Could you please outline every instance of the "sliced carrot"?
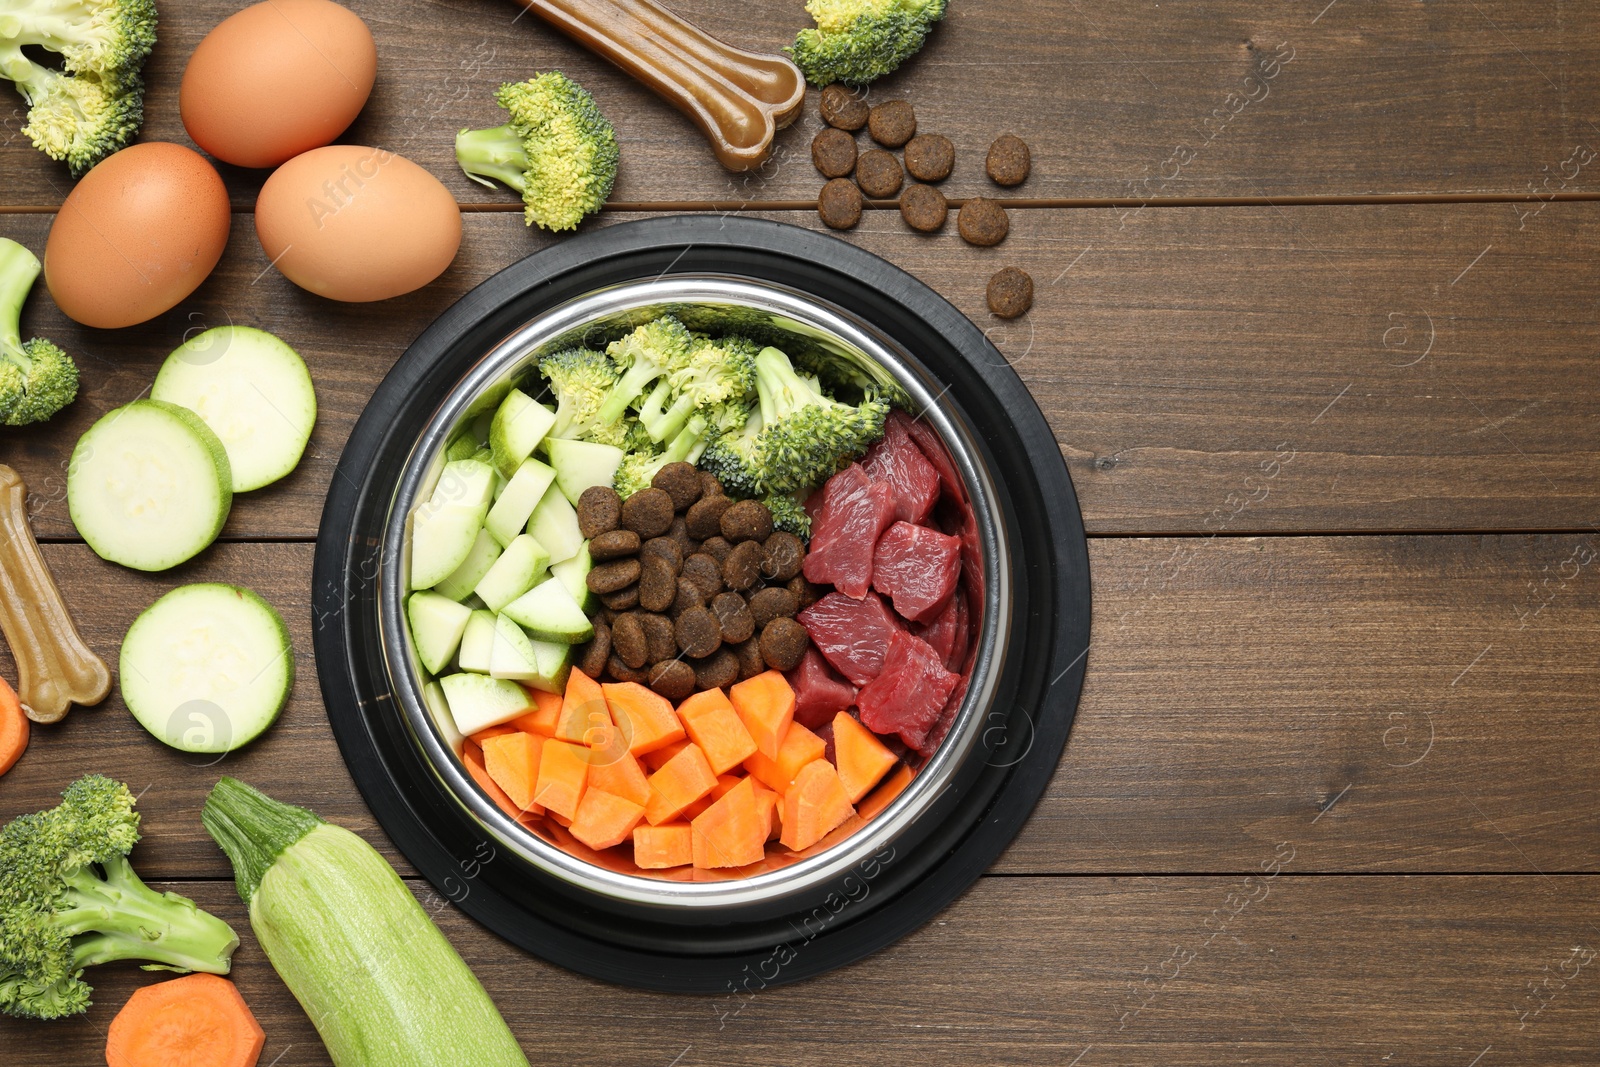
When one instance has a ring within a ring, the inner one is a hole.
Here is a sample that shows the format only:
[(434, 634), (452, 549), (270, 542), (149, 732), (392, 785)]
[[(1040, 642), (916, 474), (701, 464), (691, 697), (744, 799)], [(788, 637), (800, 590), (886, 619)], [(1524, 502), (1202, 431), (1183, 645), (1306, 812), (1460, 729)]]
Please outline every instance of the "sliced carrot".
[(756, 782), (755, 788), (758, 806), (763, 818), (766, 829), (765, 841), (775, 840), (779, 838), (781, 831), (781, 821), (777, 813), (781, 805), (781, 797), (775, 792)]
[(729, 689), (729, 700), (762, 754), (773, 760), (777, 760), (780, 747), (795, 710), (795, 694), (784, 675), (776, 670), (769, 670), (734, 685)]
[(869, 730), (847, 712), (841, 711), (834, 718), (833, 725), (835, 760), (839, 777), (853, 803), (860, 801), (899, 759)]
[(756, 743), (725, 694), (718, 688), (696, 693), (683, 701), (678, 708), (678, 715), (689, 737), (704, 753), (714, 772), (720, 775), (739, 764), (757, 751)]
[(785, 734), (776, 761), (758, 752), (744, 761), (745, 768), (765, 785), (781, 794), (785, 793), (802, 767), (811, 762), (825, 757), (826, 745), (822, 739), (799, 723), (791, 723)]
[(588, 749), (582, 746), (552, 739), (544, 742), (533, 800), (541, 804), (549, 811), (569, 819), (573, 819), (586, 784), (589, 769)]
[(480, 747), (470, 741), (463, 746), (462, 761), (477, 784), (506, 815), (517, 820), (523, 814), (522, 810), (518, 807), (488, 773), (484, 755)]
[(743, 775), (724, 774), (718, 776), (717, 783), (710, 792), (690, 804), (683, 810), (682, 817), (686, 820), (691, 820), (706, 809), (716, 800), (724, 795), (742, 779)]
[(526, 732), (547, 737), (554, 737), (564, 700), (561, 695), (535, 690), (529, 690), (535, 706), (533, 711), (510, 721), (511, 725)]
[(592, 786), (585, 790), (570, 828), (574, 837), (597, 851), (615, 846), (630, 838), (635, 827), (643, 817), (644, 806)]
[(502, 789), (513, 804), (525, 812), (537, 806), (533, 798), (539, 770), (541, 751), (546, 741), (543, 737), (514, 730), (507, 734), (491, 737), (482, 742), (485, 766), (490, 776)]
[(652, 772), (659, 769), (692, 743), (684, 738), (670, 743), (664, 747), (641, 755), (640, 758), (645, 767)]
[(815, 760), (803, 767), (784, 796), (782, 845), (796, 851), (809, 847), (856, 812), (834, 767), (825, 760)]
[(606, 745), (591, 746), (588, 784), (590, 788), (599, 789), (642, 805), (648, 804), (650, 791), (646, 774), (635, 757), (625, 751), (615, 752)]
[(607, 702), (600, 686), (581, 671), (571, 671), (569, 676), (554, 735), (558, 740), (585, 745), (590, 743), (589, 730), (612, 726), (613, 722), (607, 707)]
[(640, 825), (633, 830), (634, 860), (640, 869), (664, 869), (688, 865), (692, 862), (692, 829), (688, 823), (676, 822), (657, 826)]
[(607, 683), (601, 686), (612, 716), (627, 740), (629, 751), (636, 757), (659, 750), (685, 738), (684, 728), (672, 706), (664, 697), (637, 683)]
[(0, 677), (0, 776), (7, 771), (16, 763), (27, 747), (30, 735), (30, 725), (17, 693), (4, 679)]
[(112, 1021), (107, 1034), (106, 1057), (109, 1067), (174, 1067), (201, 1063), (209, 1067), (255, 1067), (264, 1044), (263, 1030), (232, 982), (209, 973), (197, 973), (139, 988)]
[(645, 817), (651, 825), (658, 825), (673, 819), (688, 805), (711, 791), (718, 783), (704, 755), (696, 745), (689, 744), (647, 779), (653, 793), (646, 807)]
[(766, 855), (764, 847), (768, 826), (756, 796), (754, 780), (745, 778), (691, 822), (693, 863), (695, 867), (705, 869), (743, 866), (760, 861)]
[(485, 740), (504, 735), (519, 732), (519, 728), (510, 723), (504, 723), (487, 727), (471, 735), (469, 739), (481, 746)]
[(863, 800), (857, 804), (857, 811), (863, 820), (868, 820), (874, 817), (887, 807), (904, 789), (912, 780), (914, 773), (908, 765), (901, 763), (886, 779)]

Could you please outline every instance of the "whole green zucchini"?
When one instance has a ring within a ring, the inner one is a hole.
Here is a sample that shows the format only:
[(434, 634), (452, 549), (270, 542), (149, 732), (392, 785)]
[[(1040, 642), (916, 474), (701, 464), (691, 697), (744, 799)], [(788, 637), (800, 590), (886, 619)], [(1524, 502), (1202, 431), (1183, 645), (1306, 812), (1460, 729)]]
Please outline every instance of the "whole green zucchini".
[(528, 1067), (526, 1058), (483, 987), (392, 869), (362, 838), (301, 808), (279, 803), (234, 778), (223, 777), (210, 793), (201, 812), (204, 826), (233, 863), (239, 893), (248, 906), (251, 925), (269, 960), (314, 1023), (336, 1067)]

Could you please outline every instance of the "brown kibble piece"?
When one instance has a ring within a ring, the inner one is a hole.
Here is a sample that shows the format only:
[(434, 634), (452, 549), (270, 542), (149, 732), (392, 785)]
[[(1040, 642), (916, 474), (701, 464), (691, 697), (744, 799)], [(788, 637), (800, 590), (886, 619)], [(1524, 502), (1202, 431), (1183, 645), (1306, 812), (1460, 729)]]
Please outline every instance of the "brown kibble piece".
[(1029, 147), (1022, 139), (1010, 133), (1006, 133), (997, 138), (990, 146), (986, 160), (986, 172), (991, 179), (1000, 185), (1009, 187), (1019, 185), (1028, 177), (1031, 167), (1031, 155)]
[(759, 638), (753, 637), (736, 645), (734, 651), (739, 661), (739, 676), (741, 681), (759, 675), (768, 669), (761, 652)]
[(674, 625), (676, 642), (685, 654), (693, 658), (702, 658), (712, 654), (722, 645), (722, 628), (715, 615), (707, 608), (695, 608), (680, 614)]
[(751, 540), (738, 543), (721, 566), (721, 576), (724, 583), (731, 589), (738, 591), (746, 591), (760, 585), (763, 550), (758, 542)]
[(640, 558), (639, 591), (639, 604), (644, 610), (652, 612), (665, 612), (671, 607), (677, 591), (678, 579), (669, 562), (657, 553)]
[(587, 574), (586, 583), (590, 591), (602, 596), (614, 593), (638, 581), (641, 569), (640, 562), (636, 557), (612, 560), (595, 566)]
[(597, 563), (639, 554), (641, 545), (639, 535), (632, 530), (620, 529), (611, 529), (594, 536), (590, 539), (589, 548), (592, 559)]
[(787, 583), (786, 588), (796, 596), (799, 610), (803, 610), (814, 604), (821, 598), (822, 592), (817, 586), (811, 583), (801, 575), (797, 575)]
[(631, 668), (614, 653), (607, 662), (607, 673), (617, 681), (643, 683), (648, 680), (648, 672), (641, 669)]
[(749, 599), (749, 605), (756, 627), (764, 631), (768, 623), (778, 618), (793, 617), (798, 611), (798, 598), (787, 589), (780, 586), (773, 586), (756, 591)]
[(809, 636), (803, 625), (791, 618), (778, 618), (771, 621), (762, 629), (759, 643), (762, 659), (768, 667), (781, 671), (790, 670), (799, 665), (809, 644)]
[(868, 121), (869, 133), (874, 140), (888, 148), (898, 148), (907, 143), (916, 133), (916, 120), (913, 106), (906, 100), (896, 99), (872, 107), (869, 112)]
[(667, 536), (660, 536), (644, 542), (639, 552), (641, 560), (652, 555), (660, 557), (668, 563), (675, 576), (681, 571), (685, 554), (678, 542)]
[(892, 198), (898, 193), (903, 183), (903, 171), (900, 161), (892, 154), (881, 149), (871, 149), (861, 155), (856, 167), (856, 182), (866, 196), (876, 199)]
[(694, 607), (704, 607), (707, 599), (704, 593), (698, 585), (690, 579), (679, 577), (677, 581), (677, 590), (669, 612), (675, 618), (684, 611)]
[(759, 501), (745, 500), (735, 504), (722, 514), (719, 526), (721, 534), (728, 541), (736, 544), (748, 540), (764, 541), (773, 533), (773, 522), (770, 510)]
[(730, 687), (739, 680), (740, 664), (738, 656), (729, 648), (722, 648), (711, 656), (693, 663), (696, 687), (701, 690)]
[(699, 551), (699, 542), (688, 533), (686, 520), (683, 515), (675, 515), (665, 536), (669, 537), (677, 543), (683, 555), (686, 556)]
[(947, 178), (953, 169), (954, 149), (949, 139), (939, 134), (924, 134), (913, 137), (906, 145), (904, 151), (905, 170), (913, 177), (922, 182), (936, 182)]
[(611, 609), (603, 606), (591, 617), (592, 621), (600, 622), (604, 622), (608, 627), (613, 624), (617, 613)]
[(702, 486), (698, 470), (690, 463), (678, 461), (664, 465), (652, 478), (651, 487), (665, 491), (671, 499), (675, 511), (684, 511), (701, 496)]
[(679, 651), (676, 643), (674, 621), (663, 615), (652, 613), (644, 613), (640, 616), (646, 639), (649, 662), (655, 663), (675, 657)]
[(852, 181), (846, 178), (833, 178), (823, 186), (818, 199), (818, 214), (824, 224), (833, 229), (851, 229), (859, 223), (864, 203), (861, 189)]
[(720, 534), (706, 539), (701, 546), (701, 551), (715, 558), (719, 563), (724, 561), (732, 549), (732, 544)]
[(802, 569), (805, 553), (804, 543), (797, 535), (784, 531), (775, 531), (763, 544), (762, 576), (769, 581), (786, 582), (798, 575)]
[(942, 192), (928, 185), (912, 184), (900, 196), (900, 209), (903, 219), (911, 228), (920, 232), (936, 232), (945, 224), (948, 212), (948, 204)]
[(819, 103), (819, 113), (824, 122), (840, 130), (855, 131), (866, 126), (870, 110), (863, 97), (842, 83), (832, 83), (821, 91)]
[(754, 618), (744, 597), (735, 592), (726, 592), (718, 595), (711, 601), (710, 610), (718, 619), (724, 641), (730, 644), (735, 644), (748, 640), (755, 632)]
[(602, 595), (601, 599), (603, 604), (614, 611), (622, 612), (629, 611), (637, 607), (638, 603), (638, 584), (634, 583), (614, 593)]
[(610, 627), (604, 621), (596, 620), (594, 624), (595, 635), (592, 639), (574, 650), (574, 665), (590, 678), (597, 679), (604, 673), (612, 648)]
[(621, 503), (620, 522), (622, 526), (635, 532), (643, 539), (655, 537), (666, 533), (670, 527), (674, 514), (672, 499), (665, 491), (653, 487), (638, 491)]
[(721, 565), (712, 557), (703, 553), (696, 553), (685, 559), (682, 576), (694, 582), (708, 598), (715, 596), (724, 590)]
[(967, 199), (958, 215), (958, 229), (961, 237), (969, 243), (984, 247), (996, 245), (1006, 238), (1009, 228), (1008, 218), (1004, 209), (997, 201), (980, 197)]
[(725, 488), (717, 477), (709, 471), (701, 471), (700, 475), (702, 488), (701, 497), (717, 497), (726, 495)]
[(1027, 272), (1015, 267), (1006, 267), (992, 275), (987, 287), (987, 304), (992, 313), (1002, 318), (1015, 318), (1027, 312), (1032, 307), (1034, 292), (1033, 280)]
[(670, 659), (654, 665), (650, 670), (647, 684), (650, 688), (663, 697), (675, 703), (685, 699), (695, 692), (696, 684), (696, 674), (689, 664), (677, 659)]
[(703, 495), (701, 499), (689, 507), (685, 516), (687, 533), (691, 537), (703, 540), (721, 533), (720, 525), (722, 514), (732, 507), (733, 501), (724, 495)]
[(622, 501), (619, 494), (608, 486), (590, 486), (580, 496), (577, 508), (578, 520), (582, 536), (589, 539), (616, 528), (620, 520)]
[(648, 640), (644, 630), (641, 618), (633, 611), (618, 616), (611, 630), (611, 644), (615, 656), (628, 666), (635, 669), (642, 668), (649, 660), (649, 651)]
[(838, 178), (847, 176), (855, 168), (857, 161), (857, 146), (854, 138), (849, 132), (826, 126), (814, 138), (811, 147), (814, 166), (825, 178)]

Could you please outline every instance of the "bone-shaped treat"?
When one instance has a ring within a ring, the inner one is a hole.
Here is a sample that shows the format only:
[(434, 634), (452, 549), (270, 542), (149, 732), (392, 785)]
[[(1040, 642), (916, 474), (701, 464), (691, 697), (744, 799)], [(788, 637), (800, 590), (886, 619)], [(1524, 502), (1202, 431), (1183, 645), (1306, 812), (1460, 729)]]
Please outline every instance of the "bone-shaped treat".
[(770, 153), (774, 133), (794, 121), (803, 105), (806, 81), (796, 66), (781, 56), (752, 52), (725, 44), (649, 0), (519, 0), (524, 6), (563, 33), (633, 76), (688, 116), (704, 132), (720, 162), (731, 171), (748, 171), (761, 165)]
[(112, 681), (107, 665), (83, 643), (30, 530), (25, 509), (25, 485), (9, 466), (0, 465), (0, 627), (17, 663), (19, 676), (18, 693), (29, 719), (46, 724), (63, 719), (71, 704), (94, 705), (106, 698)]

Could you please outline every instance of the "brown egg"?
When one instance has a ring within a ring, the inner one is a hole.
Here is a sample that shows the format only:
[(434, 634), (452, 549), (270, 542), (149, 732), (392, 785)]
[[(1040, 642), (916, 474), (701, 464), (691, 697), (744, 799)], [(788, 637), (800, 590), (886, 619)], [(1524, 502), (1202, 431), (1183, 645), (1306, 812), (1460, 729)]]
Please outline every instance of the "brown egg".
[(262, 188), (255, 211), (257, 233), (266, 255), (287, 278), (309, 291), (336, 300), (356, 302), (382, 300), (415, 290), (436, 278), (453, 260), (461, 239), (460, 211), (453, 197), (431, 173), (401, 156), (378, 148), (338, 145), (315, 149), (294, 158), (273, 173)]
[(48, 236), (43, 264), (46, 285), (61, 311), (78, 322), (98, 328), (119, 328), (146, 321), (172, 308), (195, 290), (214, 269), (227, 242), (231, 221), (228, 197), (221, 178), (206, 159), (189, 148), (172, 143), (151, 142), (132, 145), (102, 160), (77, 183), (59, 210)]
[(310, 149), (331, 143), (350, 125), (366, 102), (374, 82), (377, 57), (373, 37), (360, 17), (331, 0), (268, 0), (237, 12), (215, 27), (191, 54), (181, 84), (179, 105), (182, 122), (195, 143), (219, 160), (244, 167), (272, 167)]

